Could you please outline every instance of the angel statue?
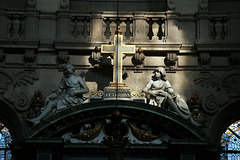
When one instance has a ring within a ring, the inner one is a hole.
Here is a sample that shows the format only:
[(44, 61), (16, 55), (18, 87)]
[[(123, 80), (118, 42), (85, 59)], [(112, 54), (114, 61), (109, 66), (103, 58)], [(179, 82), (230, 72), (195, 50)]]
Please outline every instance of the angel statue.
[(190, 119), (193, 124), (198, 126), (199, 124), (194, 121), (192, 117), (191, 113), (186, 102), (181, 98), (179, 94), (174, 91), (170, 83), (166, 78), (166, 73), (164, 68), (162, 67), (158, 67), (153, 73), (154, 73), (154, 75), (144, 88), (143, 91), (146, 94), (149, 101), (149, 104), (153, 105), (167, 109), (169, 109), (185, 119)]
[(75, 74), (74, 75), (75, 70), (74, 66), (71, 64), (67, 64), (64, 68), (63, 75), (64, 75), (61, 81), (58, 89), (47, 97), (45, 101), (45, 104), (43, 112), (37, 117), (32, 119), (27, 119), (28, 121), (33, 123), (36, 124), (49, 115), (53, 110), (53, 109), (57, 109), (58, 110), (67, 107), (71, 107), (79, 105), (83, 103), (84, 99), (83, 94), (88, 93), (89, 89), (83, 80), (79, 75)]

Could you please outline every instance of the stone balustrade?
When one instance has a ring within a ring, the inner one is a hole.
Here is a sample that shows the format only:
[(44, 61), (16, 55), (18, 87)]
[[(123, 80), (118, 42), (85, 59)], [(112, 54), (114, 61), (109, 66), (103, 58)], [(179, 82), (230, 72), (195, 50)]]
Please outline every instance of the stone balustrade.
[[(39, 44), (50, 45), (54, 43), (53, 50), (66, 49), (84, 49), (91, 50), (99, 44), (112, 42), (117, 26), (120, 26), (125, 42), (132, 43), (140, 46), (140, 45), (144, 44), (143, 49), (146, 50), (148, 45), (159, 44), (163, 46), (158, 46), (164, 49), (164, 45), (167, 46), (167, 50), (179, 52), (182, 48), (187, 50), (182, 52), (189, 52), (191, 46), (198, 45), (197, 48), (201, 50), (202, 44), (209, 44), (209, 43), (217, 45), (220, 43), (224, 44), (220, 48), (230, 48), (238, 46), (230, 46), (228, 45), (240, 41), (237, 28), (240, 27), (239, 19), (240, 15), (239, 13), (221, 13), (199, 12), (194, 15), (190, 14), (180, 14), (174, 11), (160, 12), (146, 12), (142, 11), (132, 12), (119, 12), (119, 13), (110, 11), (85, 13), (77, 11), (65, 10), (59, 10), (56, 12), (40, 12), (35, 9), (19, 10), (10, 10), (0, 10), (0, 18), (1, 22), (0, 27), (0, 39), (1, 41), (0, 48), (4, 49), (13, 46), (8, 44), (13, 41), (18, 42), (15, 48), (24, 48), (23, 45), (29, 45), (28, 48), (37, 48)], [(78, 47), (83, 44), (90, 44), (84, 48)], [(44, 29), (47, 24), (48, 30)], [(172, 44), (172, 46), (168, 46), (166, 45)], [(71, 41), (71, 46), (68, 45)], [(170, 49), (175, 47), (175, 49)]]

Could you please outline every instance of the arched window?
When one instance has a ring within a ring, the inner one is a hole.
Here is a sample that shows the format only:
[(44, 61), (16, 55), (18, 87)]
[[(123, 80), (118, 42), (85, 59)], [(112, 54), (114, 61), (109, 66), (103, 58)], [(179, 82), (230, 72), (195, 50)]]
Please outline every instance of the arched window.
[(0, 121), (0, 160), (11, 160), (12, 158), (12, 154), (10, 149), (10, 145), (12, 142), (12, 138), (8, 128)]
[(240, 120), (239, 120), (230, 125), (222, 135), (220, 143), (221, 143), (222, 151), (220, 157), (221, 155), (221, 160), (240, 160)]

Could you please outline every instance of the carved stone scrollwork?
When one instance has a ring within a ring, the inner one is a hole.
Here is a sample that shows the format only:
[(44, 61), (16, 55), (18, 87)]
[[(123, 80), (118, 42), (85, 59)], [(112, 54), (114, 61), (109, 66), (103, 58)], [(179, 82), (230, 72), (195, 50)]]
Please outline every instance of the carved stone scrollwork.
[(34, 50), (26, 50), (25, 54), (24, 55), (25, 66), (33, 66), (36, 56), (35, 55)]
[(221, 107), (226, 104), (232, 99), (230, 98), (239, 98), (240, 96), (240, 85), (239, 81), (240, 77), (240, 72), (234, 71), (233, 71), (223, 75), (219, 76), (213, 75), (204, 75), (200, 76), (194, 80), (195, 84), (201, 84), (202, 87), (205, 87), (210, 89), (210, 91), (209, 91), (211, 94), (204, 96), (202, 104), (204, 111), (210, 114), (214, 114), (218, 111), (219, 107)]
[(135, 67), (140, 68), (142, 68), (144, 63), (145, 56), (142, 49), (140, 48), (142, 47), (139, 47), (135, 54), (132, 58), (132, 63), (133, 63)]
[(198, 57), (198, 62), (201, 67), (209, 67), (211, 62), (211, 57), (209, 53), (207, 53), (203, 52), (205, 53), (200, 53)]
[(208, 113), (211, 114), (215, 114), (219, 109), (219, 104), (216, 98), (213, 94), (208, 94), (210, 95), (205, 96), (203, 100), (203, 110)]
[(33, 82), (38, 79), (38, 76), (32, 73), (28, 72), (23, 72), (18, 74), (14, 76), (10, 73), (5, 70), (1, 69), (0, 70), (0, 77), (1, 81), (0, 90), (0, 94), (3, 94), (3, 101), (9, 102), (9, 103), (13, 104), (15, 108), (19, 111), (25, 111), (29, 109), (30, 105), (30, 99), (28, 93), (24, 92), (17, 92), (16, 89), (21, 86), (31, 84), (35, 83)]
[(95, 97), (96, 96), (100, 97), (104, 96), (104, 92), (101, 90), (98, 91), (94, 94), (89, 95)]
[(68, 52), (66, 51), (59, 51), (58, 58), (59, 66), (61, 67), (66, 64), (67, 64), (70, 58)]
[(141, 93), (141, 96), (137, 91), (133, 91), (132, 90), (131, 95), (133, 98), (140, 97), (144, 98), (146, 95), (145, 93)]
[(170, 70), (171, 71), (175, 71), (176, 67), (176, 63), (178, 59), (177, 54), (178, 53), (167, 53), (167, 54), (164, 60), (165, 64)]
[(99, 66), (102, 60), (103, 56), (101, 54), (101, 49), (97, 47), (95, 47), (95, 48), (91, 55), (89, 59), (89, 63), (90, 62), (93, 67), (94, 65), (94, 68), (99, 68)]
[(15, 94), (15, 98), (14, 105), (17, 110), (23, 112), (21, 111), (25, 111), (29, 109), (30, 107), (30, 98), (28, 94), (23, 92), (21, 93), (19, 93)]

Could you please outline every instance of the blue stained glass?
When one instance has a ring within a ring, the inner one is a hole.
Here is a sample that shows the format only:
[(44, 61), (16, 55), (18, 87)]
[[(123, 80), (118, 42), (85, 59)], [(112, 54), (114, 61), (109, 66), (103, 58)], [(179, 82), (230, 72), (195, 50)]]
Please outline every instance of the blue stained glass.
[(220, 160), (240, 160), (240, 120), (239, 120), (229, 126), (226, 130), (222, 135), (220, 142), (222, 147), (222, 153), (220, 155)]
[(11, 160), (12, 158), (11, 150), (10, 149), (10, 145), (12, 142), (12, 138), (8, 128), (0, 121), (0, 160)]

